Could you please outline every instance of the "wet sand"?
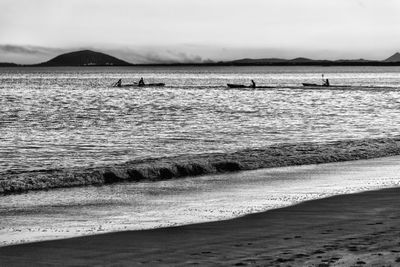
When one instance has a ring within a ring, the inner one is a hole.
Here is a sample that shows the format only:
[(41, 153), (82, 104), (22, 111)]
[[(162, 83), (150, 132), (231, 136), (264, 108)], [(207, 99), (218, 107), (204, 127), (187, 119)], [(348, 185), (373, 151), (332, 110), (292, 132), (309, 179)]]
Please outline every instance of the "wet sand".
[(388, 266), (400, 265), (400, 188), (394, 188), (333, 197), (305, 202), (293, 206), (250, 215), (231, 220), (141, 231), (130, 231), (19, 245), (0, 248), (0, 266), (55, 265), (124, 265), (128, 266), (143, 265), (226, 265), (319, 266), (372, 266), (376, 264)]

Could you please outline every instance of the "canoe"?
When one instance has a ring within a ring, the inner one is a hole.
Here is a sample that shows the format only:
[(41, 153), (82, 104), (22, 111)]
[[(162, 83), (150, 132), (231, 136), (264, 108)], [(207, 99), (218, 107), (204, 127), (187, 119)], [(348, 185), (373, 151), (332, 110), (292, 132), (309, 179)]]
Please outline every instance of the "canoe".
[(229, 83), (226, 85), (230, 88), (275, 88), (272, 86), (256, 86), (254, 87), (250, 85), (234, 84), (229, 84)]
[(137, 84), (124, 84), (120, 86), (115, 86), (115, 85), (112, 87), (161, 87), (165, 86), (165, 83), (150, 83), (148, 84), (141, 85)]
[(165, 83), (150, 83), (149, 84), (139, 85), (136, 86), (140, 87), (161, 87), (165, 86)]
[(329, 87), (329, 85), (320, 84), (308, 83), (302, 83), (303, 86), (314, 87)]
[(119, 86), (117, 85), (113, 85), (113, 87), (129, 87), (138, 86), (135, 84), (123, 84), (125, 85), (121, 85)]
[(228, 82), (227, 86), (230, 88), (249, 88), (252, 86), (248, 86), (240, 84), (229, 84)]

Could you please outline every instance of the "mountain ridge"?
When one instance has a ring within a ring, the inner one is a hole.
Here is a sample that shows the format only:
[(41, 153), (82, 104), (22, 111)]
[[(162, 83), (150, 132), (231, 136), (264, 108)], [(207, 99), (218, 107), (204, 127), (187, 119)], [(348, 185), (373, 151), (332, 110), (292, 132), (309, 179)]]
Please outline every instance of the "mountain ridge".
[(400, 53), (396, 53), (384, 60), (351, 59), (327, 60), (318, 60), (302, 57), (297, 57), (292, 59), (274, 58), (245, 58), (228, 61), (201, 63), (167, 63), (159, 64), (155, 63), (151, 64), (133, 64), (107, 54), (90, 50), (80, 50), (59, 55), (45, 62), (37, 64), (26, 65), (11, 63), (0, 63), (0, 67), (30, 67), (46, 67), (69, 66), (177, 66), (181, 65), (206, 66), (253, 66), (251, 65), (260, 66), (318, 66), (395, 66), (400, 65)]

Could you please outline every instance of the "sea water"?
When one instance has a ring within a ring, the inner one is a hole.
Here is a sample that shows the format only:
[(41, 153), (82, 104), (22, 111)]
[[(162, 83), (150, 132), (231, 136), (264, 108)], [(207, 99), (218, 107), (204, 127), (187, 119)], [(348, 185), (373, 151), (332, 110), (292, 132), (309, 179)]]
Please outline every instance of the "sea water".
[[(72, 167), (102, 166), (137, 159), (216, 152), (230, 152), (250, 148), (261, 148), (271, 144), (310, 141), (325, 141), (395, 136), (399, 134), (400, 114), (400, 67), (128, 67), (120, 68), (96, 67), (72, 68), (0, 68), (0, 173), (8, 171), (25, 171)], [(164, 82), (166, 87), (132, 88), (116, 88), (110, 86), (121, 77), (124, 84), (136, 81), (143, 76), (146, 82)], [(322, 83), (321, 78), (323, 72), (332, 85), (351, 85), (347, 88), (324, 88), (310, 89), (301, 87), (302, 82)], [(275, 86), (279, 88), (255, 89), (228, 89), (226, 83), (249, 84), (252, 78), (257, 84)]]
[[(84, 68), (0, 68), (0, 175), (4, 178), (10, 173), (32, 173), (54, 169), (107, 166), (137, 159), (184, 156), (216, 152), (225, 153), (246, 149), (251, 152), (273, 144), (309, 142), (319, 142), (382, 137), (398, 139), (400, 118), (400, 67), (141, 67), (107, 68), (88, 67)], [(291, 167), (155, 182), (126, 183), (99, 187), (88, 187), (31, 192), (25, 194), (0, 196), (0, 241), (1, 245), (111, 231), (142, 229), (230, 218), (241, 215), (294, 204), (305, 200), (340, 194), (387, 187), (398, 186), (400, 169), (397, 158), (347, 163)], [(163, 82), (167, 86), (160, 88), (117, 88), (110, 86), (121, 77), (124, 84), (136, 81), (143, 76), (146, 82)], [(321, 83), (322, 72), (332, 85), (345, 85), (349, 87), (317, 88), (303, 88), (301, 82)], [(228, 89), (226, 83), (248, 84), (252, 78), (258, 85), (268, 85), (276, 88), (252, 89)]]

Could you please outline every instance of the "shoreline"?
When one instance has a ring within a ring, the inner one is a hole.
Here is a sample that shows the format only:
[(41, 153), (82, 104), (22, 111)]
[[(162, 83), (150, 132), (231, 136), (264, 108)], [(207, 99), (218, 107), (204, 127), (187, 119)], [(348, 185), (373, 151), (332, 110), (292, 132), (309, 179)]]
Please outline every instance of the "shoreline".
[(193, 224), (231, 219), (245, 215), (289, 206), (309, 200), (324, 198), (335, 195), (340, 195), (400, 186), (400, 156), (334, 163), (282, 167), (214, 175), (206, 175), (193, 180), (191, 177), (166, 181), (135, 183), (126, 183), (102, 186), (80, 187), (43, 191), (36, 191), (25, 194), (16, 194), (4, 196), (0, 205), (0, 216), (3, 220), (0, 224), (0, 246), (59, 239), (112, 232), (141, 230)]
[(155, 181), (177, 179), (184, 177), (228, 173), (266, 168), (338, 162), (375, 158), (400, 155), (400, 136), (384, 138), (374, 138), (320, 142), (283, 143), (268, 146), (261, 149), (248, 149), (230, 153), (211, 153), (160, 158), (152, 158), (141, 160), (135, 160), (109, 166), (90, 168), (60, 169), (42, 170), (27, 172), (5, 172), (0, 179), (0, 195), (20, 193), (29, 191), (46, 190), (56, 188), (62, 188), (110, 184), (128, 182)]
[(400, 261), (400, 215), (398, 205), (400, 201), (400, 187), (352, 194), (334, 196), (322, 199), (308, 201), (292, 206), (249, 215), (230, 220), (140, 231), (119, 232), (66, 239), (0, 247), (0, 263), (10, 266), (20, 266), (28, 263), (38, 265), (80, 264), (87, 265), (104, 264), (139, 265), (143, 264), (160, 265), (184, 265), (191, 264), (210, 265), (217, 264), (240, 265), (254, 264), (295, 265), (313, 265), (333, 263), (345, 266), (362, 262), (369, 264), (386, 262), (394, 264)]

